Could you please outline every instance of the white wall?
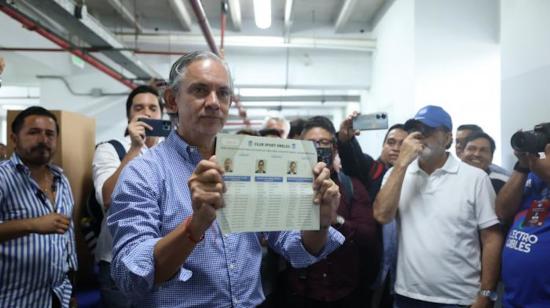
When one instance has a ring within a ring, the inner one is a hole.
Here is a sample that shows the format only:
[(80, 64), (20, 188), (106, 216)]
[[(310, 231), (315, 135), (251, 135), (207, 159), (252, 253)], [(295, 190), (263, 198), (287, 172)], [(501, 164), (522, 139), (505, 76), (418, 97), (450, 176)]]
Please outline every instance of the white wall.
[(430, 0), (415, 0), (415, 111), (428, 104), (440, 105), (451, 115), (455, 129), (461, 124), (474, 123), (479, 125), (494, 138), (497, 145), (494, 162), (500, 163), (501, 140), (500, 135), (500, 118), (496, 115), (500, 114), (500, 47), (498, 43), (499, 17), (499, 0), (470, 0), (452, 1)]
[(532, 129), (535, 124), (550, 121), (550, 34), (550, 20), (548, 13), (550, 9), (550, 1), (542, 0), (532, 0), (528, 1), (516, 0), (501, 0), (501, 33), (502, 55), (502, 107), (501, 111), (502, 123), (502, 137), (505, 145), (503, 155), (504, 164), (509, 167), (513, 166), (516, 160), (511, 149), (509, 141), (512, 134), (519, 129)]
[[(414, 74), (414, 56), (415, 52), (414, 29), (415, 25), (414, 6), (415, 0), (396, 0), (380, 21), (374, 31), (377, 42), (377, 49), (373, 56), (372, 85), (366, 100), (362, 104), (362, 111), (368, 113), (382, 111), (388, 112), (390, 125), (405, 121), (414, 111), (414, 91), (415, 87)], [(374, 157), (378, 157), (385, 131), (364, 131), (359, 138), (363, 150)]]
[[(450, 113), (455, 127), (464, 123), (478, 123), (500, 144), (500, 121), (497, 115), (500, 113), (500, 52), (498, 42), (499, 17), (498, 0), (479, 1), (475, 0), (448, 1), (434, 0), (396, 0), (376, 28), (377, 42), (378, 47), (373, 62), (372, 88), (365, 109), (369, 111), (385, 110), (389, 112), (391, 123), (403, 122), (412, 117), (417, 110), (428, 104), (440, 105)], [(373, 140), (361, 139), (367, 152), (376, 157), (380, 150), (371, 153), (370, 149), (380, 148), (380, 137)], [(500, 162), (498, 152), (495, 157), (495, 162)], [(380, 131), (377, 136), (384, 136)]]

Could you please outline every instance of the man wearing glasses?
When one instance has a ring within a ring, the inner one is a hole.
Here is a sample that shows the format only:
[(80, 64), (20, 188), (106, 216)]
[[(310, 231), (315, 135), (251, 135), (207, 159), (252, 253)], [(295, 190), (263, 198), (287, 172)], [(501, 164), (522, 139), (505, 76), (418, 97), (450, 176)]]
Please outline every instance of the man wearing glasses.
[(337, 216), (331, 224), (347, 238), (344, 244), (321, 261), (306, 268), (289, 267), (285, 274), (285, 279), (287, 307), (369, 307), (371, 293), (363, 288), (364, 284), (370, 285), (376, 277), (380, 263), (380, 256), (381, 246), (379, 226), (374, 219), (371, 203), (367, 189), (358, 178), (350, 177), (336, 171), (332, 163), (334, 157), (337, 153), (336, 140), (336, 131), (330, 120), (325, 117), (317, 116), (306, 121), (301, 137), (305, 140), (313, 141), (317, 149), (319, 160), (327, 162), (331, 173), (331, 179), (339, 185), (341, 197)]
[(426, 106), (404, 125), (409, 134), (404, 141), (397, 161), (384, 177), (383, 185), (374, 203), (374, 215), (379, 222), (385, 224), (396, 218), (398, 229), (398, 252), (395, 307), (458, 307), (471, 305), (475, 307), (490, 307), (496, 298), (495, 292), (499, 271), (502, 239), (494, 209), (495, 194), (488, 176), (484, 171), (460, 161), (447, 151), (452, 143), (452, 120), (448, 113), (439, 106)]

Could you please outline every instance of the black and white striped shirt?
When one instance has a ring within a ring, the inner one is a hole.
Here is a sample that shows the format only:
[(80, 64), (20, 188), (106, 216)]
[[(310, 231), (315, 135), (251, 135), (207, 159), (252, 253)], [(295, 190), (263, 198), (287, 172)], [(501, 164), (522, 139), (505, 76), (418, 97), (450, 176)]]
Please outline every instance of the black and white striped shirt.
[[(63, 234), (40, 234), (34, 233), (0, 243), (0, 307), (50, 307), (52, 302), (52, 293), (57, 295), (63, 307), (68, 307), (72, 290), (71, 284), (67, 275), (68, 271), (77, 269), (77, 261), (74, 237), (73, 221), (68, 231)], [(40, 189), (36, 181), (31, 177), (30, 170), (26, 167), (15, 152), (9, 160), (0, 162), (0, 224), (12, 220), (35, 218), (55, 212), (72, 218), (74, 201), (68, 181), (59, 167), (52, 165), (48, 165), (54, 175), (56, 194), (54, 206)]]

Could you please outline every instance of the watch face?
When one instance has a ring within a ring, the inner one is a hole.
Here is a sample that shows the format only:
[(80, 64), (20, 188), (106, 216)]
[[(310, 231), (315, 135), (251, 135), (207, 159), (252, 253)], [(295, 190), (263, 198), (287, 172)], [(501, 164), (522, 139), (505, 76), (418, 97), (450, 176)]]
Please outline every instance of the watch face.
[(492, 301), (496, 301), (498, 297), (496, 291), (484, 290), (480, 290), (479, 293), (479, 295), (486, 297), (487, 297)]

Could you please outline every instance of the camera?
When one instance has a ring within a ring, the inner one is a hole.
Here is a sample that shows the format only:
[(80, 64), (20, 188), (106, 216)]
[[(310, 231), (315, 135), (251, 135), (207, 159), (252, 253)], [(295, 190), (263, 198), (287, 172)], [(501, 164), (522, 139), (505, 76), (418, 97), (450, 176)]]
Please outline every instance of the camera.
[(540, 152), (544, 152), (546, 146), (550, 141), (550, 122), (537, 124), (532, 131), (520, 131), (515, 133), (511, 138), (511, 144), (513, 149), (519, 152), (529, 153), (536, 154)]

